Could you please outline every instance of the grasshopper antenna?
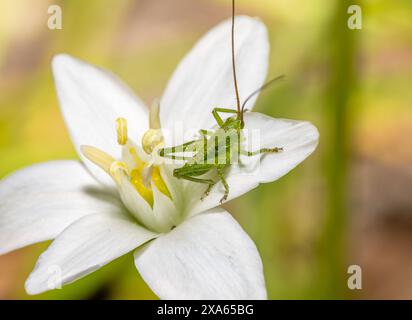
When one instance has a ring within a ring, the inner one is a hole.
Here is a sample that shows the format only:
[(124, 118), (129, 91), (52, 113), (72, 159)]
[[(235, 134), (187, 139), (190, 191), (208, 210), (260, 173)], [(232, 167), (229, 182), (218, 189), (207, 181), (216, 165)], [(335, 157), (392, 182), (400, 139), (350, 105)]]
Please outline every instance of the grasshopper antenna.
[(232, 67), (233, 71), (234, 85), (236, 97), (237, 105), (237, 111), (238, 115), (241, 119), (242, 124), (243, 122), (243, 116), (241, 112), (241, 107), (239, 94), (237, 80), (236, 70), (235, 53), (235, 41), (234, 37), (235, 29), (235, 0), (232, 0), (232, 18), (231, 39), (232, 59)]
[(243, 115), (245, 108), (246, 104), (250, 101), (250, 99), (254, 97), (254, 96), (270, 86), (271, 85), (279, 80), (284, 79), (285, 77), (284, 75), (280, 75), (270, 80), (253, 92), (249, 95), (243, 103), (241, 108), (242, 120), (243, 122)]

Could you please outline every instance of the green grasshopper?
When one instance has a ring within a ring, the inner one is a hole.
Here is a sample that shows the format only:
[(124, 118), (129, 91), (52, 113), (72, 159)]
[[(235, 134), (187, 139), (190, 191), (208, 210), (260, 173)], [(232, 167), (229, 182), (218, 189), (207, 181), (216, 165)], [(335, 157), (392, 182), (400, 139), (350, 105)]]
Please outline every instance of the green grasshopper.
[[(244, 121), (245, 106), (251, 98), (277, 80), (283, 77), (281, 76), (276, 78), (268, 82), (250, 95), (248, 97), (241, 106), (239, 96), (236, 72), (234, 45), (234, 31), (235, 1), (232, 1), (232, 32), (231, 36), (232, 42), (232, 64), (235, 94), (236, 94), (237, 109), (223, 108), (214, 108), (212, 114), (217, 123), (218, 129), (214, 130), (199, 130), (200, 137), (178, 146), (160, 149), (159, 154), (162, 157), (177, 160), (182, 160), (186, 162), (182, 167), (174, 169), (173, 174), (174, 177), (198, 183), (207, 184), (208, 186), (202, 197), (202, 201), (208, 195), (213, 187), (217, 182), (221, 181), (225, 191), (220, 203), (224, 202), (228, 197), (230, 188), (225, 178), (225, 174), (228, 168), (237, 160), (234, 158), (243, 155), (251, 157), (261, 154), (281, 152), (284, 149), (279, 147), (269, 148), (263, 148), (256, 151), (247, 151), (242, 148)], [(218, 174), (216, 179), (200, 177), (213, 171)], [(232, 114), (234, 115), (222, 120), (220, 113)], [(184, 154), (188, 152), (192, 154), (189, 156)]]

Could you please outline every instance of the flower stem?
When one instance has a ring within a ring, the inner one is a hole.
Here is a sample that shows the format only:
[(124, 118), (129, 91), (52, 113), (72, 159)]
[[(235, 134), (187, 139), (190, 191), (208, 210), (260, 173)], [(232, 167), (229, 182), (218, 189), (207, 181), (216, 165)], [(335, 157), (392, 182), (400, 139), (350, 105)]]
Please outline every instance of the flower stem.
[(349, 100), (353, 90), (355, 81), (354, 58), (356, 52), (355, 31), (347, 28), (347, 2), (338, 0), (336, 6), (336, 11), (331, 22), (329, 32), (331, 45), (329, 57), (330, 82), (327, 89), (328, 102), (326, 106), (326, 114), (328, 127), (327, 140), (324, 147), (326, 151), (326, 190), (328, 190), (325, 220), (320, 241), (320, 255), (319, 278), (322, 298), (333, 299), (344, 298), (347, 293), (346, 280), (347, 276), (345, 263), (346, 247), (345, 233), (347, 222), (347, 185), (351, 123), (349, 115)]

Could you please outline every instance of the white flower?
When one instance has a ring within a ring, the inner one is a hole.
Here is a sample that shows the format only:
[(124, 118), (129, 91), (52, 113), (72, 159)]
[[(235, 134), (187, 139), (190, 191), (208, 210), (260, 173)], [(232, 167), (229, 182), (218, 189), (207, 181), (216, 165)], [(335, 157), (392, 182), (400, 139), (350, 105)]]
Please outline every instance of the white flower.
[[(184, 129), (205, 129), (213, 127), (214, 121), (211, 112), (213, 108), (236, 106), (233, 92), (230, 47), (230, 22), (226, 21), (214, 28), (202, 38), (180, 64), (171, 79), (161, 100), (160, 123), (156, 108), (152, 110), (149, 129), (149, 115), (144, 104), (111, 74), (66, 55), (59, 55), (53, 59), (53, 72), (61, 109), (75, 147), (83, 161), (53, 161), (25, 168), (3, 179), (0, 184), (0, 253), (5, 253), (44, 240), (54, 239), (53, 243), (40, 257), (26, 284), (27, 293), (36, 294), (50, 289), (49, 271), (57, 267), (61, 272), (61, 280), (63, 284), (72, 282), (88, 274), (120, 256), (135, 249), (135, 264), (144, 279), (155, 293), (162, 299), (264, 299), (266, 295), (261, 259), (253, 242), (229, 213), (217, 206), (224, 190), (219, 183), (204, 200), (200, 200), (204, 185), (181, 181), (171, 176), (171, 169), (160, 162), (155, 149), (163, 145), (162, 130), (172, 130), (177, 122), (183, 123)], [(280, 146), (284, 148), (283, 153), (260, 156), (260, 165), (246, 174), (243, 167), (233, 164), (227, 175), (230, 191), (229, 200), (239, 196), (263, 183), (273, 181), (284, 175), (302, 161), (316, 148), (318, 137), (317, 129), (308, 122), (274, 119), (258, 113), (250, 112), (245, 115), (245, 129), (260, 129), (262, 147)], [(262, 84), (266, 76), (269, 49), (266, 28), (260, 21), (246, 17), (237, 17), (236, 22), (238, 76), (240, 92), (243, 99)], [(254, 105), (255, 97), (248, 108)]]

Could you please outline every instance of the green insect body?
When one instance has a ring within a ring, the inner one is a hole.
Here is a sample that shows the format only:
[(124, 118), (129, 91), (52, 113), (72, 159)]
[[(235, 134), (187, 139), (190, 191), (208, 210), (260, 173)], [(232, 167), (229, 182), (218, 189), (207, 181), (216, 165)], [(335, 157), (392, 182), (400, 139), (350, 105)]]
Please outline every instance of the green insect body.
[[(242, 146), (245, 139), (243, 133), (244, 124), (236, 109), (215, 108), (212, 112), (219, 128), (215, 130), (199, 130), (200, 138), (185, 143), (179, 146), (160, 149), (160, 156), (171, 159), (185, 161), (185, 163), (181, 168), (174, 169), (173, 173), (174, 177), (198, 183), (208, 184), (208, 186), (201, 199), (208, 195), (213, 187), (217, 182), (221, 181), (225, 191), (223, 196), (220, 201), (221, 203), (226, 200), (229, 194), (229, 186), (225, 178), (226, 171), (230, 166), (238, 161), (240, 155), (251, 156), (267, 153), (274, 153), (279, 152), (283, 149), (278, 147), (272, 148), (264, 148), (253, 152), (244, 150)], [(213, 171), (217, 174), (217, 179), (200, 177)], [(236, 115), (223, 120), (218, 113), (232, 113)]]
[[(183, 166), (173, 170), (174, 177), (198, 183), (207, 184), (208, 186), (201, 199), (208, 195), (213, 187), (217, 182), (221, 181), (225, 191), (223, 196), (220, 201), (221, 203), (227, 199), (229, 194), (229, 186), (225, 177), (227, 170), (231, 165), (239, 160), (239, 156), (243, 155), (251, 157), (261, 154), (270, 153), (276, 153), (284, 150), (280, 147), (268, 148), (263, 148), (256, 151), (245, 151), (242, 146), (245, 139), (243, 134), (244, 124), (243, 116), (247, 102), (258, 93), (282, 77), (278, 77), (268, 82), (247, 97), (241, 107), (239, 95), (236, 72), (234, 41), (235, 11), (235, 1), (232, 1), (232, 35), (231, 33), (232, 64), (233, 76), (237, 105), (237, 109), (217, 108), (213, 109), (212, 114), (217, 124), (217, 130), (205, 130), (203, 129), (199, 131), (200, 137), (181, 145), (168, 148), (164, 148), (159, 151), (160, 156), (171, 159), (182, 160), (185, 162)], [(219, 113), (234, 114), (224, 120)], [(214, 177), (201, 177), (209, 173), (215, 173)]]

